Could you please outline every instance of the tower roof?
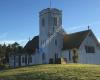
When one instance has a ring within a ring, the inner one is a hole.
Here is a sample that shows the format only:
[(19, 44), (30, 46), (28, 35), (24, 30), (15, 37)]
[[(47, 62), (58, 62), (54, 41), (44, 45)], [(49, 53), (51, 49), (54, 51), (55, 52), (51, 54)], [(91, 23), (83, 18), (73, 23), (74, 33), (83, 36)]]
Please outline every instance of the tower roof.
[(41, 15), (43, 14), (52, 12), (53, 13), (61, 14), (63, 12), (61, 10), (54, 8), (47, 8), (42, 10), (38, 13)]

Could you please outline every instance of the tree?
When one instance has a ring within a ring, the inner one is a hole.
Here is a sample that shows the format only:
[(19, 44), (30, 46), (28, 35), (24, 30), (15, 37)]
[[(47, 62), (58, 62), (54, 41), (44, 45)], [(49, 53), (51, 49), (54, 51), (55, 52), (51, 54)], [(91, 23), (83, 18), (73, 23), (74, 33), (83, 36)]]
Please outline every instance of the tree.
[(21, 46), (16, 42), (12, 44), (10, 44), (7, 46), (6, 44), (0, 45), (0, 65), (2, 63), (3, 64), (7, 64), (9, 61), (9, 55), (11, 54), (15, 54), (20, 53), (18, 54), (23, 53), (23, 47)]

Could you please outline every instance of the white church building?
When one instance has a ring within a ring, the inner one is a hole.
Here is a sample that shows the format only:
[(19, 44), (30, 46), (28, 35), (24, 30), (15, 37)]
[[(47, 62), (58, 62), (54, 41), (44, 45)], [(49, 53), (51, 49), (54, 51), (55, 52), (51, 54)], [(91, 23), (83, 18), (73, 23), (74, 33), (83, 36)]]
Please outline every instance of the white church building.
[(62, 11), (55, 8), (48, 8), (39, 12), (39, 35), (34, 37), (34, 38), (27, 43), (24, 48), (25, 52), (26, 53), (20, 54), (22, 53), (15, 54), (11, 54), (9, 57), (9, 63), (11, 67), (17, 67), (29, 65), (40, 64), (59, 64), (74, 63), (91, 64), (100, 64), (100, 44), (97, 39), (93, 32), (90, 29), (74, 33), (68, 34), (66, 33), (62, 27)]

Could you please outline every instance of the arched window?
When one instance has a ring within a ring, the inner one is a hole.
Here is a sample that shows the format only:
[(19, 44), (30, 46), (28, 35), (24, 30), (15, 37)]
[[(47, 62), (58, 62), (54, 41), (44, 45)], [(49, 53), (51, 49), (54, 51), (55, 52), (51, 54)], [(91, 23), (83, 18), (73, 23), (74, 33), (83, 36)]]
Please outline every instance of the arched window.
[(25, 57), (23, 55), (22, 59), (22, 63), (25, 63)]
[(55, 63), (58, 63), (58, 55), (59, 54), (55, 53)]
[(45, 58), (45, 53), (43, 53), (42, 56), (42, 60), (44, 61), (46, 57)]
[(32, 63), (32, 57), (33, 56), (29, 55), (29, 63)]
[(57, 47), (57, 40), (55, 38), (55, 44)]
[(55, 59), (58, 59), (58, 55), (59, 54), (55, 53)]
[(54, 22), (54, 26), (57, 26), (57, 17), (55, 17), (53, 18)]
[(44, 28), (45, 24), (45, 20), (46, 19), (42, 18), (42, 25)]

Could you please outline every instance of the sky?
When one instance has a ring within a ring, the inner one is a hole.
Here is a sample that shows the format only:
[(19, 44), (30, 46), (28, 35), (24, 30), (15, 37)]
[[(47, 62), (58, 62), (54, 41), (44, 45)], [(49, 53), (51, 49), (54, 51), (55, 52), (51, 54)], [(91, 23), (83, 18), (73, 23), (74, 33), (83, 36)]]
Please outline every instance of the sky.
[[(4, 43), (4, 42), (8, 44), (8, 43), (12, 43), (16, 41), (20, 43), (21, 45), (25, 45), (28, 40), (33, 38), (35, 36), (39, 34), (39, 11), (40, 11), (46, 8), (50, 7), (50, 0), (0, 0), (0, 43)], [(100, 39), (100, 0), (51, 0), (51, 6), (52, 8), (56, 8), (62, 10), (62, 17), (63, 15), (62, 21), (62, 25), (65, 30), (67, 33), (71, 33), (79, 31), (86, 30), (88, 29), (87, 26), (91, 26), (90, 27), (96, 36), (99, 41)]]

